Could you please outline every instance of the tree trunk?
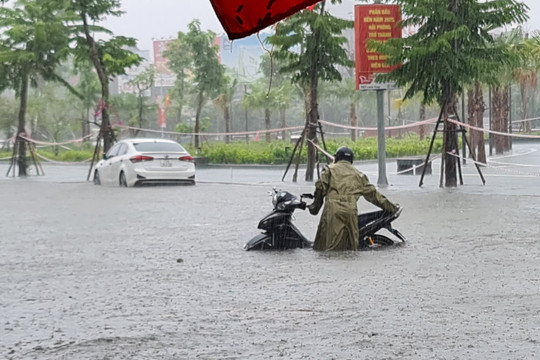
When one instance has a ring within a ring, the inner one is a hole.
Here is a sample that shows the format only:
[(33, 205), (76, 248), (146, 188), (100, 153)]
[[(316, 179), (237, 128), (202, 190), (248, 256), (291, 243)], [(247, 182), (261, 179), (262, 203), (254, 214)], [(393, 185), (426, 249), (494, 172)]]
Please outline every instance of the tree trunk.
[(138, 120), (139, 128), (143, 129), (143, 105), (144, 107), (143, 100), (143, 91), (139, 90), (138, 95)]
[[(309, 105), (309, 111), (307, 115), (307, 124), (308, 128), (307, 133), (307, 139), (316, 142), (316, 132), (318, 124), (318, 106), (317, 102), (318, 92), (318, 81), (317, 74), (312, 74), (311, 84), (310, 88)], [(313, 181), (314, 177), (314, 172), (316, 160), (317, 150), (315, 146), (310, 142), (308, 141), (307, 145), (308, 155), (308, 162), (306, 170), (305, 181)]]
[(350, 127), (354, 127), (351, 131), (351, 139), (353, 142), (356, 141), (357, 137), (357, 131), (356, 127), (358, 126), (358, 120), (356, 110), (356, 105), (353, 101), (350, 105), (350, 117), (349, 115), (350, 123)]
[[(421, 101), (420, 105), (419, 116), (419, 121), (425, 121), (426, 119), (426, 105), (424, 101)], [(425, 129), (426, 125), (425, 124), (421, 124), (419, 128), (419, 134), (420, 140), (423, 140), (425, 136)]]
[(26, 145), (27, 141), (21, 138), (20, 135), (25, 134), (25, 118), (27, 106), (28, 88), (28, 75), (26, 71), (21, 80), (20, 97), (20, 106), (18, 116), (18, 126), (15, 145), (18, 148), (14, 150), (18, 155), (17, 161), (17, 165), (19, 170), (19, 176), (27, 176), (27, 169), (28, 165), (26, 159)]
[[(269, 108), (265, 108), (264, 110), (265, 116), (265, 128), (266, 130), (270, 130), (271, 128), (271, 112)], [(271, 133), (267, 131), (265, 134), (265, 141), (268, 143), (272, 142), (271, 141)]]
[(200, 116), (202, 111), (203, 99), (203, 93), (199, 92), (197, 96), (197, 105), (195, 121), (194, 136), (194, 144), (195, 148), (196, 148), (198, 152), (200, 148)]
[[(467, 90), (467, 121), (470, 126), (476, 126), (475, 120), (474, 101), (475, 97), (473, 88), (472, 89)], [(472, 158), (477, 158), (476, 143), (476, 139), (475, 130), (469, 129), (469, 136), (470, 152), (469, 156)]]
[[(493, 88), (492, 98), (493, 110), (492, 125), (492, 129), (496, 132), (503, 132), (503, 96), (505, 89), (498, 86)], [(502, 154), (504, 151), (505, 136), (496, 134), (495, 133), (493, 137), (494, 141), (494, 145), (496, 154)]]
[(106, 152), (111, 148), (114, 142), (114, 133), (111, 126), (108, 112), (109, 94), (109, 80), (105, 68), (99, 55), (95, 41), (91, 34), (87, 21), (87, 17), (85, 13), (81, 13), (86, 40), (89, 47), (90, 57), (98, 76), (101, 85), (102, 101), (101, 118), (102, 118), (100, 130), (101, 135), (103, 138), (104, 144), (103, 151)]
[[(529, 114), (529, 96), (528, 87), (525, 81), (524, 81), (520, 84), (521, 104), (521, 116), (522, 120), (524, 120), (528, 118)], [(523, 132), (528, 133), (531, 131), (531, 126), (530, 121), (524, 121), (521, 126), (523, 130)]]
[[(483, 98), (482, 90), (479, 82), (475, 81), (474, 88), (468, 91), (468, 122), (471, 126), (483, 129), (483, 117), (485, 105)], [(470, 152), (470, 156), (476, 158), (477, 162), (486, 163), (486, 157), (484, 140), (482, 131), (471, 129), (469, 134)]]
[[(309, 111), (307, 114), (307, 139), (316, 142), (317, 140), (316, 136), (317, 132), (319, 118), (318, 105), (318, 90), (319, 68), (319, 58), (320, 30), (315, 28), (313, 31), (313, 38), (314, 46), (312, 64), (310, 69), (309, 92)], [(305, 178), (306, 181), (313, 181), (314, 175), (315, 165), (317, 157), (317, 149), (312, 143), (308, 141), (308, 161)], [(324, 11), (325, 2), (322, 2), (321, 13)]]
[(225, 142), (226, 144), (230, 143), (230, 134), (229, 136), (230, 130), (230, 126), (231, 122), (230, 115), (230, 109), (228, 105), (225, 105), (224, 110), (224, 119), (225, 131), (226, 135), (225, 138)]
[(443, 157), (445, 181), (445, 187), (457, 187), (457, 163), (459, 160), (457, 156), (458, 148), (457, 125), (447, 120), (451, 117), (455, 118), (455, 99), (450, 96), (445, 105), (445, 109), (443, 113), (444, 121), (444, 126)]
[(86, 142), (90, 140), (86, 137), (90, 134), (89, 118), (90, 114), (90, 109), (88, 106), (85, 110), (84, 108), (81, 115), (81, 124), (82, 132), (83, 142)]
[[(510, 120), (510, 86), (504, 86), (503, 94), (503, 98), (502, 105), (503, 105), (502, 112), (502, 119), (503, 123), (502, 126), (503, 132), (509, 134), (510, 130), (509, 124)], [(510, 151), (510, 147), (511, 141), (510, 136), (505, 136), (504, 143), (504, 151)]]
[[(287, 108), (283, 107), (279, 109), (280, 116), (280, 120), (281, 128), (284, 129), (287, 127), (286, 124), (286, 109)], [(284, 140), (285, 141), (287, 137), (287, 131), (283, 130), (282, 131), (282, 140)]]
[[(483, 129), (484, 127), (484, 121), (485, 103), (483, 99), (483, 95), (482, 88), (479, 82), (475, 82), (475, 92), (476, 92), (474, 108), (476, 113), (475, 116), (476, 123), (476, 127)], [(485, 164), (487, 163), (485, 147), (484, 134), (484, 130), (480, 131), (476, 131), (477, 155), (477, 161)]]

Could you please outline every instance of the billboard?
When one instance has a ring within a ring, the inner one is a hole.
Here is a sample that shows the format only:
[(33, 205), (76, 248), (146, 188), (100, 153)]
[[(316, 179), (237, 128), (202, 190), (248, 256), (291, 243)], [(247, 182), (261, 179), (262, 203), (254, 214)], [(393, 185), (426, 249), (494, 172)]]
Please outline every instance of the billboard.
[(167, 49), (168, 45), (171, 40), (153, 40), (153, 45), (154, 65), (156, 72), (154, 82), (154, 86), (159, 88), (164, 87), (170, 87), (174, 86), (176, 75), (169, 69), (168, 64), (168, 59), (163, 56), (163, 52)]
[(379, 53), (369, 50), (367, 45), (370, 40), (384, 42), (391, 38), (401, 38), (401, 29), (399, 23), (401, 19), (400, 9), (398, 5), (391, 5), (376, 4), (372, 5), (355, 5), (355, 64), (356, 88), (365, 90), (370, 89), (385, 89), (389, 88), (390, 84), (380, 84), (374, 82), (374, 74), (390, 72), (395, 68), (385, 64), (387, 57)]

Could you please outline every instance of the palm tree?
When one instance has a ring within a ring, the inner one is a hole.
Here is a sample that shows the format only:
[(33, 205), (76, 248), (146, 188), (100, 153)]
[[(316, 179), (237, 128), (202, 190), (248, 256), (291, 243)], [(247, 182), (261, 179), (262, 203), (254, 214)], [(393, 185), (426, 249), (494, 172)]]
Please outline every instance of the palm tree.
[(224, 76), (222, 87), (220, 94), (213, 100), (215, 105), (223, 112), (224, 120), (224, 126), (226, 135), (225, 138), (225, 143), (229, 144), (230, 140), (231, 118), (231, 103), (239, 80), (235, 78), (231, 80), (228, 76)]
[[(275, 58), (285, 61), (286, 65), (282, 68), (280, 72), (292, 74), (292, 81), (300, 85), (304, 89), (306, 109), (306, 119), (307, 139), (315, 142), (319, 118), (318, 100), (319, 80), (328, 81), (341, 81), (341, 73), (337, 70), (338, 66), (350, 67), (354, 65), (344, 47), (348, 39), (341, 34), (344, 30), (352, 27), (352, 21), (340, 19), (333, 16), (325, 9), (326, 0), (316, 6), (315, 11), (300, 11), (279, 24), (276, 30), (276, 34), (267, 38), (268, 42), (275, 46), (274, 53)], [(317, 151), (311, 142), (308, 142), (308, 162), (305, 177), (305, 181), (313, 181)], [(341, 0), (332, 0), (331, 3), (341, 3)]]
[[(252, 84), (250, 93), (245, 94), (243, 101), (243, 106), (248, 109), (263, 109), (264, 113), (264, 122), (266, 130), (271, 130), (271, 119), (272, 109), (273, 109), (279, 106), (278, 90), (274, 88), (268, 90), (268, 85), (265, 79), (260, 79)], [(265, 138), (266, 142), (271, 142), (271, 132), (265, 132)]]

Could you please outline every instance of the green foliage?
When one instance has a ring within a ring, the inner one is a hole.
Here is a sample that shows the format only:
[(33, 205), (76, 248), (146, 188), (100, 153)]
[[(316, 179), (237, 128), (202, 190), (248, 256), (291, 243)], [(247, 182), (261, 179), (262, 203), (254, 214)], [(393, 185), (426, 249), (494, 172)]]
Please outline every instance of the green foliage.
[(48, 159), (56, 161), (65, 162), (81, 162), (86, 161), (91, 159), (93, 155), (93, 151), (85, 150), (62, 150), (57, 153), (53, 150), (46, 150), (38, 149), (37, 153)]
[[(207, 158), (211, 164), (287, 164), (290, 160), (295, 144), (284, 141), (274, 141), (270, 143), (262, 142), (251, 142), (247, 143), (239, 141), (228, 144), (219, 143), (209, 144), (203, 144), (200, 155)], [(415, 134), (411, 134), (401, 139), (388, 138), (386, 143), (387, 157), (394, 158), (404, 156), (426, 155), (428, 151), (431, 139), (427, 137), (422, 140)], [(350, 147), (354, 150), (356, 160), (372, 160), (377, 159), (377, 140), (375, 137), (363, 138), (355, 142), (348, 140), (329, 140), (325, 142), (329, 153), (334, 154), (338, 147), (346, 145)], [(440, 153), (442, 146), (442, 139), (436, 139), (432, 152), (435, 153)], [(306, 147), (304, 144), (300, 162), (304, 164), (307, 160)], [(324, 154), (320, 153), (319, 156), (321, 162), (324, 162)], [(195, 152), (193, 148), (188, 147), (191, 152)]]
[(177, 123), (175, 127), (175, 132), (184, 133), (191, 133), (193, 132), (193, 128), (190, 126), (184, 123)]
[[(179, 32), (177, 39), (173, 40), (164, 55), (172, 58), (172, 71), (178, 75), (176, 86), (175, 97), (177, 97), (179, 88), (186, 89), (184, 86), (187, 73), (191, 73), (192, 85), (191, 91), (196, 97), (195, 105), (196, 109), (194, 133), (198, 133), (202, 130), (201, 119), (201, 114), (203, 106), (209, 98), (217, 96), (222, 86), (225, 71), (224, 66), (220, 63), (218, 55), (218, 49), (214, 42), (216, 35), (213, 31), (202, 31), (200, 21), (195, 19), (188, 26), (188, 33)], [(196, 135), (194, 140), (197, 147), (199, 146), (199, 135)], [(184, 94), (182, 93), (179, 99), (181, 107), (184, 100)]]
[(51, 80), (56, 80), (55, 69), (69, 54), (70, 28), (66, 22), (74, 18), (65, 12), (62, 2), (50, 0), (39, 1), (22, 0), (15, 3), (15, 8), (0, 7), (0, 31), (3, 35), (0, 44), (0, 89), (13, 88), (19, 96), (28, 79), (34, 87), (40, 79)]
[(389, 56), (388, 63), (392, 65), (402, 64), (397, 69), (387, 74), (380, 74), (380, 81), (395, 81), (397, 86), (408, 87), (405, 97), (410, 99), (418, 92), (423, 93), (425, 102), (437, 101), (441, 105), (454, 96), (463, 92), (463, 87), (480, 79), (495, 82), (502, 66), (512, 60), (507, 47), (495, 42), (491, 31), (515, 23), (521, 23), (527, 19), (527, 6), (515, 0), (501, 1), (492, 1), (462, 0), (458, 1), (440, 0), (398, 0), (403, 16), (403, 26), (419, 27), (417, 33), (400, 39), (391, 39), (383, 43), (370, 41), (369, 46), (375, 50)]
[[(315, 7), (315, 11), (300, 11), (280, 23), (276, 30), (276, 34), (267, 38), (268, 42), (275, 46), (273, 54), (277, 60), (281, 60), (280, 67), (280, 73), (291, 74), (293, 82), (306, 86), (312, 84), (314, 72), (319, 79), (329, 81), (341, 81), (341, 75), (337, 66), (352, 67), (355, 63), (350, 60), (349, 56), (343, 47), (347, 40), (342, 34), (344, 30), (352, 28), (354, 22), (332, 16), (324, 7), (325, 1)], [(332, 1), (332, 3), (339, 3), (342, 1)]]
[(6, 97), (0, 97), (0, 133), (3, 134), (3, 138), (11, 136), (13, 132), (13, 128), (17, 125), (17, 115), (18, 105), (14, 99), (10, 99)]

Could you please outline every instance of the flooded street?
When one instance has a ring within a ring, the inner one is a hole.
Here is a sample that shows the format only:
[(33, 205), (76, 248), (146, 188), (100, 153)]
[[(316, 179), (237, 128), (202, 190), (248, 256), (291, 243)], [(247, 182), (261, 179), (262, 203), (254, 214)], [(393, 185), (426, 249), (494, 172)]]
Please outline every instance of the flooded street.
[[(241, 247), (258, 232), (257, 223), (272, 207), (267, 193), (274, 185), (296, 194), (313, 191), (314, 183), (291, 183), (292, 171), (281, 181), (285, 168), (255, 168), (223, 167), (197, 169), (197, 186), (122, 188), (96, 186), (86, 180), (88, 166), (60, 166), (44, 164), (45, 177), (6, 178), (7, 164), (0, 164), (1, 233), (0, 238), (0, 359), (465, 359), (536, 359), (540, 357), (540, 244), (539, 240), (540, 184), (540, 144), (516, 144), (512, 156), (493, 158), (493, 165), (481, 169), (487, 181), (484, 187), (473, 164), (463, 166), (464, 185), (454, 189), (439, 189), (439, 169), (435, 161), (432, 175), (426, 176), (423, 188), (418, 187), (419, 176), (395, 175), (395, 161), (387, 164), (390, 187), (380, 190), (405, 210), (393, 225), (407, 237), (408, 245), (381, 251), (319, 253), (305, 249), (277, 252), (246, 252)], [(314, 237), (319, 218), (297, 211), (295, 223), (310, 240)], [(377, 178), (376, 163), (357, 164), (375, 184)], [(361, 199), (359, 210), (372, 210), (371, 205)]]

